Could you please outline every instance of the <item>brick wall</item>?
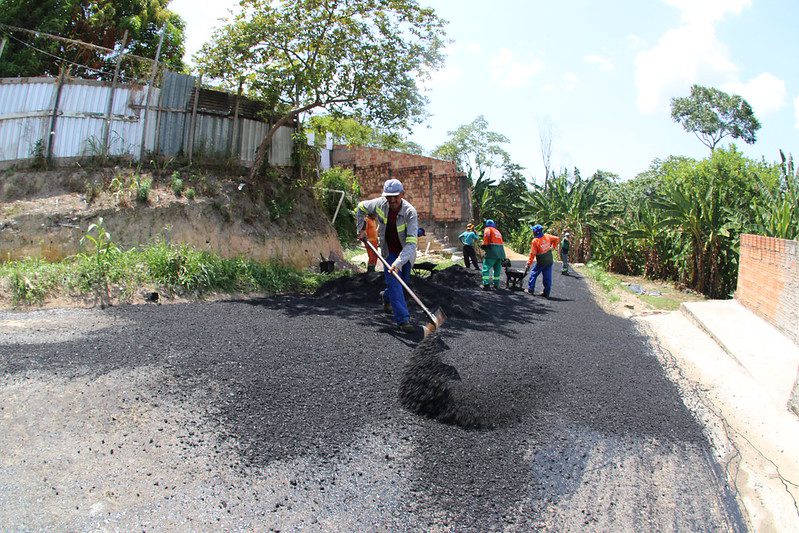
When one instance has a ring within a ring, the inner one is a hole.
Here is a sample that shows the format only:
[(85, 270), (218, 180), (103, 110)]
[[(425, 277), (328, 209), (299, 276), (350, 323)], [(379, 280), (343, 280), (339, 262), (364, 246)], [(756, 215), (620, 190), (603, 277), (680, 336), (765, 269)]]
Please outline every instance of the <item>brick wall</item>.
[(456, 166), (454, 162), (424, 156), (368, 147), (358, 146), (349, 147), (342, 145), (335, 145), (331, 155), (331, 164), (335, 166), (348, 167), (366, 167), (388, 163), (392, 169), (396, 169), (421, 166), (430, 166), (434, 175), (443, 174), (457, 174)]
[(743, 305), (757, 314), (782, 331), (799, 345), (799, 241), (786, 240), (756, 235), (744, 234), (741, 237), (739, 272), (735, 298)]
[(361, 186), (361, 199), (370, 199), (381, 195), (384, 181), (391, 178), (400, 179), (406, 191), (406, 198), (417, 210), (421, 224), (429, 231), (441, 236), (446, 235), (451, 238), (463, 230), (463, 226), (469, 221), (471, 209), (469, 184), (466, 176), (458, 173), (454, 163), (428, 157), (372, 148), (358, 147), (351, 148), (335, 146), (331, 158), (331, 163), (336, 166), (352, 168)]

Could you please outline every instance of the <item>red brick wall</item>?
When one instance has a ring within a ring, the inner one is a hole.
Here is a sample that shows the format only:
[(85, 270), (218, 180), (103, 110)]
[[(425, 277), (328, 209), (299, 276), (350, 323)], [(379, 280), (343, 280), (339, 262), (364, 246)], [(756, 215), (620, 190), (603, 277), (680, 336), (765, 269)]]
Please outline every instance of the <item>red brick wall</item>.
[(741, 237), (739, 272), (735, 298), (743, 305), (774, 325), (799, 344), (799, 241), (786, 240), (756, 235), (744, 234)]
[(331, 164), (353, 169), (361, 187), (361, 199), (370, 199), (381, 195), (384, 181), (391, 178), (400, 179), (406, 191), (406, 198), (416, 209), (421, 222), (428, 224), (443, 223), (446, 230), (453, 223), (457, 229), (470, 220), (470, 192), (467, 177), (458, 173), (454, 163), (428, 157), (372, 148), (358, 147), (351, 148), (335, 146), (331, 158)]
[(335, 145), (331, 155), (331, 162), (333, 166), (352, 167), (372, 166), (389, 163), (392, 169), (422, 166), (428, 166), (432, 168), (433, 174), (456, 174), (457, 170), (454, 162), (424, 156), (368, 147), (358, 146), (349, 147), (341, 145)]

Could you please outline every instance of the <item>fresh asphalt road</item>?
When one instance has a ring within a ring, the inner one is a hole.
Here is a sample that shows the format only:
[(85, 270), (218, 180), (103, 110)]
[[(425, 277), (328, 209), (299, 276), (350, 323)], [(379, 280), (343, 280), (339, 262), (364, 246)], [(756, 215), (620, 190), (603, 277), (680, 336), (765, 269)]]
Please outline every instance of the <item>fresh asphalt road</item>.
[(174, 529), (444, 530), (745, 530), (736, 500), (702, 431), (662, 369), (647, 339), (628, 320), (606, 314), (596, 305), (583, 279), (555, 273), (552, 301), (506, 290), (488, 294), (471, 288), (457, 291), (468, 311), (453, 313), (442, 330), (443, 360), (457, 369), (462, 380), (452, 383), (454, 396), (478, 414), (489, 427), (473, 431), (419, 417), (399, 407), (397, 387), (415, 342), (396, 332), (378, 304), (339, 297), (278, 297), (255, 300), (177, 305), (122, 306), (103, 311), (62, 310), (0, 315), (0, 463), (0, 530)]

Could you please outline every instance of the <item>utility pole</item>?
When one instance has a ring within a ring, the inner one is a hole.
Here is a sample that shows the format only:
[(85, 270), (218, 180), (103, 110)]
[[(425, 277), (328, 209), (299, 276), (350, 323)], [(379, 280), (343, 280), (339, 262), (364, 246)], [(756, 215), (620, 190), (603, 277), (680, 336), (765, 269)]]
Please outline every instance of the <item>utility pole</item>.
[(0, 58), (2, 58), (2, 56), (5, 46), (7, 42), (7, 37), (4, 36), (0, 42)]

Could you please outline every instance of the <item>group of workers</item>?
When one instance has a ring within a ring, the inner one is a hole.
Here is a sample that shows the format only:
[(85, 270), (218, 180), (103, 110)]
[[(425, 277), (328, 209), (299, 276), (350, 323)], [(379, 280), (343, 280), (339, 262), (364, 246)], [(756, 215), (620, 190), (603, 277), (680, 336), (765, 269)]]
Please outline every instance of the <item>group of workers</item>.
[[(399, 275), (407, 284), (415, 260), (419, 229), (417, 211), (405, 198), (405, 189), (398, 179), (389, 179), (384, 182), (382, 196), (371, 200), (360, 201), (356, 209), (356, 224), (357, 238), (361, 241), (368, 242), (376, 249), (380, 245), (380, 253), (390, 268), (384, 268), (386, 290), (382, 292), (384, 310), (392, 315), (401, 331), (413, 334), (417, 329), (411, 322), (402, 286), (394, 275)], [(525, 292), (533, 294), (538, 275), (543, 277), (543, 297), (550, 298), (552, 278), (553, 252), (560, 244), (560, 253), (563, 264), (562, 274), (568, 274), (569, 232), (565, 232), (562, 240), (556, 236), (545, 233), (541, 224), (532, 226), (533, 236), (525, 274), (535, 262)], [(482, 290), (499, 289), (502, 263), (506, 259), (503, 238), (494, 221), (488, 218), (484, 223), (481, 247), (484, 252), (482, 268)], [(463, 246), (464, 263), (467, 268), (471, 265), (476, 269), (480, 269), (474, 244), (480, 239), (473, 224), (469, 224), (459, 238)], [(367, 244), (369, 259), (367, 270), (373, 273), (378, 257)]]
[[(552, 267), (554, 263), (553, 253), (560, 245), (560, 255), (562, 262), (561, 274), (568, 274), (569, 265), (568, 258), (570, 246), (570, 233), (565, 230), (563, 239), (544, 232), (543, 226), (537, 224), (531, 227), (533, 234), (530, 251), (526, 265), (525, 276), (532, 265), (535, 264), (529, 278), (527, 287), (524, 292), (533, 294), (539, 274), (543, 279), (543, 292), (539, 295), (549, 298), (551, 292), (552, 278)], [(503, 237), (492, 219), (485, 220), (481, 247), (485, 252), (482, 268), (482, 290), (496, 289), (500, 288), (500, 275), (505, 256)], [(463, 246), (464, 266), (469, 269), (470, 264), (476, 269), (480, 269), (477, 259), (477, 252), (473, 244), (479, 240), (474, 224), (469, 223), (464, 232), (459, 235), (459, 239)]]

